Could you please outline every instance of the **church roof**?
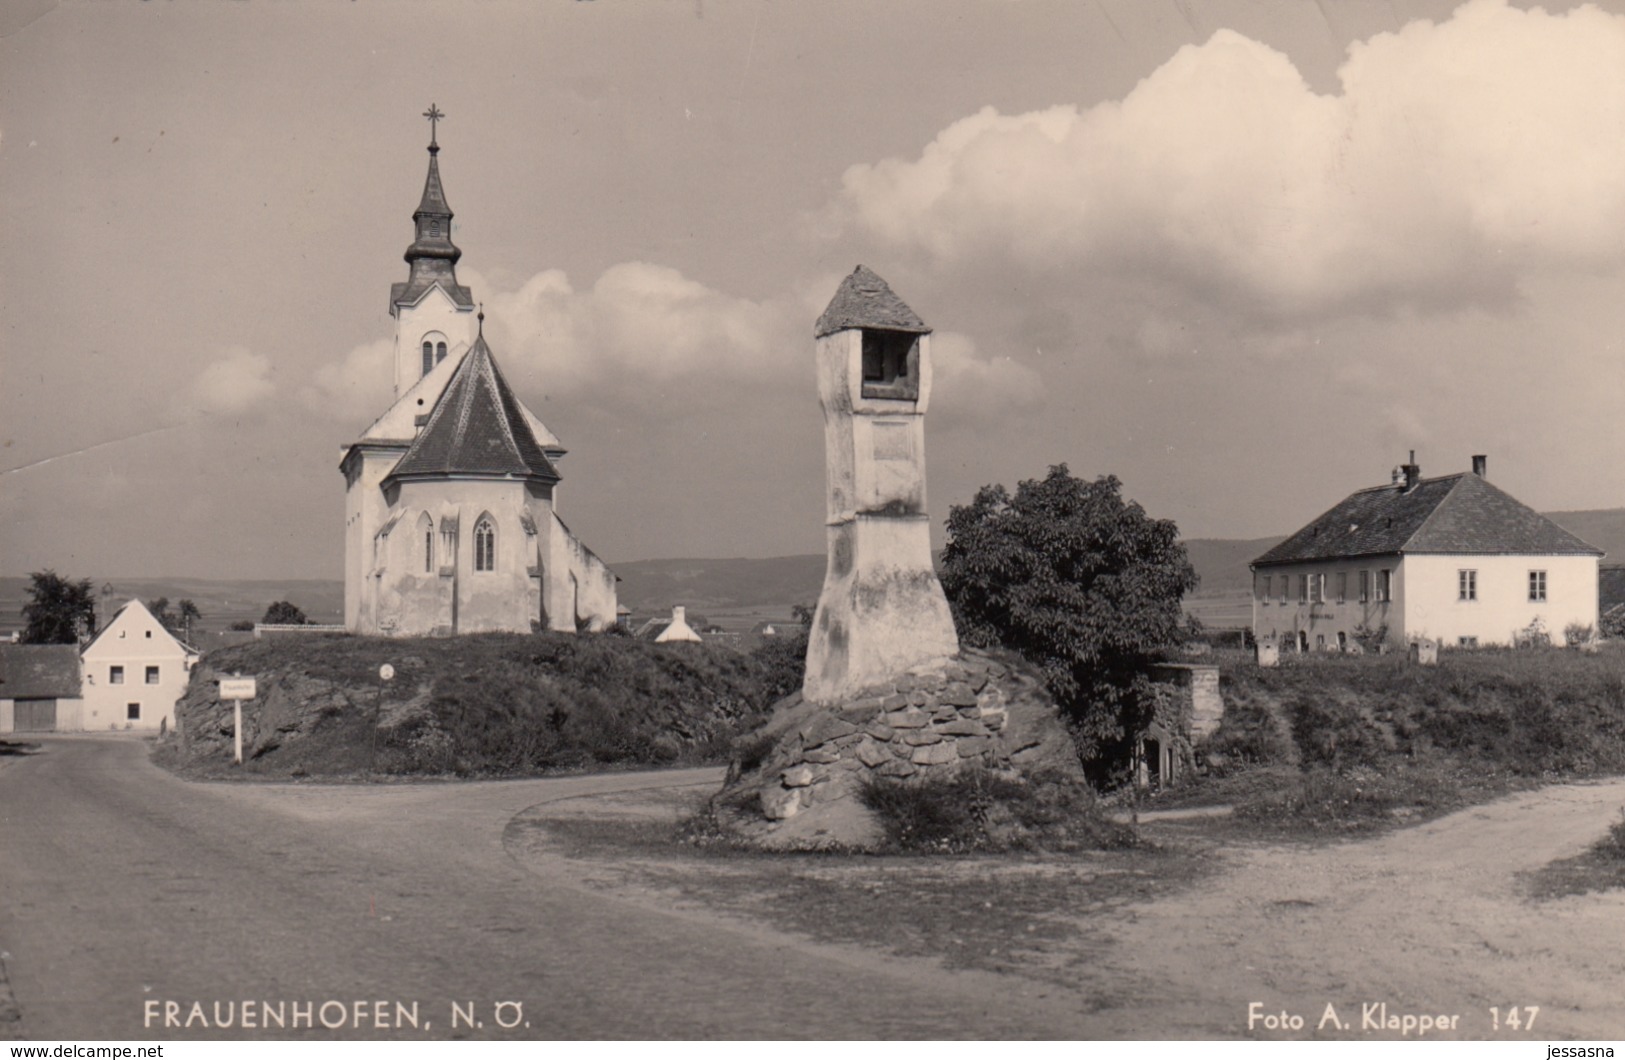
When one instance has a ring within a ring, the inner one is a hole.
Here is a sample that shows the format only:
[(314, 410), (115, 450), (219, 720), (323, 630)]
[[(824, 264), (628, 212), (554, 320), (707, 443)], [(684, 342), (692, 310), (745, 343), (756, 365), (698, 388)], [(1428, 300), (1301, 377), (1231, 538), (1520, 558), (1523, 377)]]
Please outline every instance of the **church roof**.
[(1253, 562), (1258, 566), (1371, 555), (1429, 553), (1543, 555), (1601, 555), (1602, 551), (1586, 543), (1476, 474), (1465, 473), (1421, 480), (1408, 490), (1403, 483), (1357, 491)]
[(894, 293), (884, 279), (860, 263), (842, 282), (833, 298), (815, 325), (815, 337), (820, 338), (841, 330), (853, 328), (872, 328), (928, 334), (932, 329), (905, 303)]
[(415, 237), (404, 256), (411, 267), (408, 281), (391, 285), (391, 306), (414, 305), (431, 289), (439, 286), (457, 306), (470, 309), (473, 305), (471, 291), (456, 281), (455, 266), (462, 253), (451, 240), (451, 222), (454, 215), (448, 204), (438, 166), (438, 145), (432, 137), (428, 147), (429, 159), (427, 174), (419, 205), (413, 214)]
[(499, 370), (482, 332), (451, 378), (429, 414), (428, 421), (384, 482), (408, 478), (464, 475), (485, 476), (507, 476), (557, 482), (561, 478), (529, 424), (531, 419)]

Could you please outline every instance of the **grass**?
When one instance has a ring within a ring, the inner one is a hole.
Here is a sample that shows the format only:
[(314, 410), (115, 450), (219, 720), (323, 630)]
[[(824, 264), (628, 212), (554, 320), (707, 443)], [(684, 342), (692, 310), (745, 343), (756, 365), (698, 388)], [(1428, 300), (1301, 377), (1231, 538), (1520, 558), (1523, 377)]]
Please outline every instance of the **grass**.
[[(709, 644), (658, 645), (621, 636), (544, 634), (493, 634), (446, 638), (394, 639), (334, 635), (261, 640), (208, 654), (177, 711), (186, 738), (163, 749), (159, 761), (189, 771), (255, 773), (270, 777), (376, 774), (406, 776), (521, 776), (610, 765), (640, 766), (713, 763), (724, 760), (734, 738), (761, 720), (788, 681), (786, 652), (779, 646), (752, 655)], [(276, 706), (286, 731), (256, 746), (254, 760), (235, 772), (222, 765), (221, 736), (229, 746), (229, 710), (221, 721), (212, 681), (221, 673), (257, 674), (261, 695), (254, 711)], [(395, 667), (395, 678), (386, 685), (376, 675), (385, 662)]]
[(663, 906), (677, 900), (723, 914), (761, 922), (826, 943), (882, 946), (898, 956), (938, 958), (948, 967), (1006, 971), (1064, 982), (1078, 963), (1097, 957), (1107, 944), (1089, 920), (1185, 888), (1215, 870), (1216, 861), (1197, 847), (1091, 850), (1068, 855), (966, 856), (943, 858), (824, 851), (788, 854), (758, 852), (695, 829), (707, 814), (690, 801), (660, 816), (590, 815), (522, 820), (509, 827), (508, 843), (533, 846), (571, 860), (614, 869), (622, 885), (656, 894)]
[(1221, 804), (1234, 806), (1233, 819), (1214, 828), (1284, 837), (1317, 838), (1375, 832), (1437, 816), (1513, 791), (1545, 783), (1625, 772), (1625, 646), (1614, 645), (1596, 655), (1553, 649), (1445, 651), (1437, 666), (1415, 666), (1402, 656), (1286, 655), (1279, 668), (1261, 669), (1239, 653), (1216, 653), (1226, 705), (1224, 719), (1207, 747), (1207, 776), (1141, 803), (1143, 809)]
[(1538, 900), (1550, 900), (1571, 895), (1620, 889), (1625, 888), (1625, 808), (1621, 808), (1621, 817), (1611, 825), (1609, 831), (1583, 854), (1554, 862), (1529, 875), (1526, 881), (1532, 896)]

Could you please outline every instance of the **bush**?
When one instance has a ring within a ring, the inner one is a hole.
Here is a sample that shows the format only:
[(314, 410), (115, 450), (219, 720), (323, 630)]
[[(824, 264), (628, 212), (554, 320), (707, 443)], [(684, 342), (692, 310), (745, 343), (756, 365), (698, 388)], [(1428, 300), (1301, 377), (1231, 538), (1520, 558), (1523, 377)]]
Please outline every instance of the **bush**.
[(1305, 766), (1324, 766), (1335, 771), (1374, 763), (1392, 748), (1392, 741), (1352, 697), (1325, 695), (1317, 696), (1299, 695), (1288, 704), (1287, 713), (1291, 723), (1293, 741)]
[(1230, 772), (1237, 768), (1281, 763), (1295, 760), (1291, 732), (1268, 704), (1248, 697), (1236, 699), (1226, 703), (1219, 727), (1207, 744), (1207, 756), (1218, 772)]
[(1595, 637), (1595, 631), (1592, 625), (1575, 622), (1567, 625), (1564, 630), (1565, 644), (1571, 648), (1579, 647), (1592, 641)]
[(861, 801), (879, 817), (888, 845), (896, 851), (944, 853), (1022, 849), (1108, 849), (1135, 845), (1133, 830), (1101, 818), (1088, 788), (1065, 778), (1035, 776), (1024, 781), (997, 775), (979, 768), (903, 782), (870, 777), (860, 789)]

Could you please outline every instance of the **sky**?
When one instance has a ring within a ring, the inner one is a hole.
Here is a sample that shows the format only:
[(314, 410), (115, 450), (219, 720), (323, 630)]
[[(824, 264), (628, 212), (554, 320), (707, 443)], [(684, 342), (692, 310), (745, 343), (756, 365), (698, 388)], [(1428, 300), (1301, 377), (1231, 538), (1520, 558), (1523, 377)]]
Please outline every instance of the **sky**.
[(521, 397), (565, 444), (559, 514), (607, 562), (823, 552), (824, 452), (812, 366), (812, 323), (853, 265), (871, 266), (935, 329), (926, 464), (938, 545), (949, 506), (1066, 463), (1075, 475), (1117, 475), (1126, 495), (1193, 538), (1285, 534), (1416, 453), (1425, 476), (1463, 471), (1483, 452), (1492, 481), (1541, 511), (1625, 506), (1625, 2), (1592, 5), (1414, 0), (825, 0), (551, 0), (389, 3), (9, 0), (0, 24), (0, 576), (51, 568), (73, 577), (333, 578), (342, 576), (343, 450), (391, 401), (389, 284), (404, 280), (433, 102), (462, 281), (484, 305), (489, 345)]

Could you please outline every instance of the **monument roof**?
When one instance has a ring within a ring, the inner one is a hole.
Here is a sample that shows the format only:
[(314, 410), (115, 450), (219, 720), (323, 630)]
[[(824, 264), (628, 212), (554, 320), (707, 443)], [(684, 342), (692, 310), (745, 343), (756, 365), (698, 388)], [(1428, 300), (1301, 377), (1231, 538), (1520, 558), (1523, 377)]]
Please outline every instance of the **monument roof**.
[(926, 334), (932, 330), (914, 311), (895, 294), (882, 277), (860, 264), (843, 280), (831, 301), (816, 323), (814, 336), (820, 338), (841, 330), (853, 328), (872, 328)]

